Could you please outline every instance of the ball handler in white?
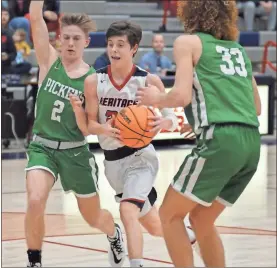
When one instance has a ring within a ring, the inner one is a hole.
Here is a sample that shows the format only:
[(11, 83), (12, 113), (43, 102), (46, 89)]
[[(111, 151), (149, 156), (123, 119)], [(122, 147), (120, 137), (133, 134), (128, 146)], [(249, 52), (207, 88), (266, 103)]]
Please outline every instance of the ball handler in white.
[[(83, 110), (80, 100), (76, 96), (71, 96), (71, 101), (78, 125), (82, 132), (98, 135), (99, 144), (104, 151), (105, 158), (104, 163), (106, 176), (111, 186), (116, 192), (116, 199), (120, 204), (120, 216), (126, 232), (129, 259), (131, 267), (143, 267), (143, 236), (141, 225), (152, 235), (163, 237), (163, 232), (157, 208), (154, 205), (157, 198), (157, 194), (154, 185), (159, 166), (157, 154), (152, 144), (145, 147), (136, 149), (125, 146), (120, 142), (120, 131), (112, 126), (113, 116), (123, 108), (131, 104), (136, 104), (136, 93), (139, 87), (149, 84), (155, 85), (163, 92), (164, 87), (160, 78), (141, 69), (133, 63), (133, 58), (137, 51), (142, 35), (141, 27), (126, 20), (112, 23), (106, 33), (107, 49), (111, 64), (88, 77), (85, 82), (85, 90), (86, 106)], [(153, 116), (153, 131), (164, 129), (172, 131), (178, 127), (178, 121), (172, 109), (161, 109), (162, 116)], [(116, 258), (110, 254), (109, 259), (111, 266), (115, 267), (123, 264), (116, 262)], [(194, 234), (191, 230), (191, 243), (195, 241)]]

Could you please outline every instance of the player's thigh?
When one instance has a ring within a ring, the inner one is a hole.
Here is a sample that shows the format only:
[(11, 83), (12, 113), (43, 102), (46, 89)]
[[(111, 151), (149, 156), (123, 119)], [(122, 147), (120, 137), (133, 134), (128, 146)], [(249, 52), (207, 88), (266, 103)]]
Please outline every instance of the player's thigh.
[(125, 170), (123, 181), (124, 179), (123, 193), (122, 200), (130, 199), (134, 199), (139, 201), (143, 201), (147, 200), (150, 193), (154, 185), (158, 170), (158, 160), (155, 152), (144, 151), (137, 154), (132, 155), (129, 160), (125, 164)]
[(192, 150), (191, 154), (187, 155), (179, 170), (175, 176), (172, 183), (173, 189), (196, 202), (209, 207), (233, 175), (237, 173), (241, 168), (243, 164), (241, 161), (242, 158), (239, 152), (240, 144), (237, 140), (238, 139), (233, 137), (234, 133), (228, 129), (224, 129), (220, 127), (211, 126), (203, 131), (202, 139), (197, 140), (197, 146)]
[(110, 161), (104, 160), (104, 173), (110, 185), (114, 190), (116, 194), (121, 196), (123, 192), (123, 183), (124, 185), (123, 179), (123, 175), (125, 171), (124, 168), (124, 159), (122, 159), (118, 160)]
[(27, 152), (27, 157), (28, 161), (27, 165), (25, 169), (26, 173), (26, 184), (28, 197), (32, 199), (47, 199), (49, 193), (55, 181), (58, 176), (58, 168), (54, 158), (53, 159), (54, 151), (38, 143), (32, 142), (29, 146)]
[(254, 133), (256, 132), (251, 133), (251, 129), (249, 135), (245, 135), (245, 142), (246, 146), (240, 151), (241, 155), (244, 155), (245, 163), (242, 169), (234, 175), (221, 191), (217, 199), (220, 202), (226, 206), (230, 206), (234, 204), (244, 191), (256, 172), (258, 166), (260, 155), (260, 137), (259, 133)]
[(100, 201), (99, 196), (97, 193), (96, 195), (87, 197), (85, 195), (84, 197), (76, 196), (77, 201), (80, 212), (84, 219), (90, 224), (94, 225), (97, 223), (101, 209)]
[(83, 146), (77, 148), (58, 151), (56, 157), (58, 159), (60, 174), (61, 183), (65, 192), (73, 192), (76, 196), (83, 197), (90, 197), (96, 195), (98, 192), (98, 167), (94, 156), (89, 150), (88, 146)]

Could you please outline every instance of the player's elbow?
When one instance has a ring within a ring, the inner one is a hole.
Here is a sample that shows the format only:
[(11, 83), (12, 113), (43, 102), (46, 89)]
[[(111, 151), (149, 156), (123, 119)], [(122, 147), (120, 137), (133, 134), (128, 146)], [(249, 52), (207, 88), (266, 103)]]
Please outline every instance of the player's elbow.
[(180, 107), (184, 107), (188, 106), (191, 102), (191, 97), (186, 94), (181, 94), (178, 99), (179, 99), (180, 105)]
[(176, 95), (176, 101), (177, 99), (180, 105), (178, 106), (180, 107), (185, 107), (189, 105), (191, 103), (192, 95), (190, 91), (182, 89), (183, 90), (179, 90), (178, 93), (179, 93), (177, 97)]

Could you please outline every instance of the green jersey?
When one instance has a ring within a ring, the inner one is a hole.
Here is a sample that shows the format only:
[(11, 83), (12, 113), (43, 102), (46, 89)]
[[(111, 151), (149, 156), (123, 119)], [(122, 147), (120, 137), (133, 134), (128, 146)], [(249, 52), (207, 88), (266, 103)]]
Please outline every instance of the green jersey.
[(83, 103), (84, 101), (84, 81), (87, 76), (95, 72), (94, 68), (92, 68), (84, 75), (75, 79), (69, 78), (63, 66), (60, 58), (58, 58), (51, 67), (45, 78), (39, 88), (37, 96), (35, 112), (35, 120), (33, 129), (33, 133), (44, 138), (56, 141), (83, 141), (84, 137), (77, 125), (75, 117), (69, 98), (70, 93), (78, 96)]
[(194, 69), (193, 91), (191, 104), (185, 108), (185, 113), (189, 122), (193, 127), (197, 135), (201, 132), (201, 128), (212, 124), (233, 122), (246, 124), (258, 127), (259, 123), (256, 113), (252, 82), (252, 67), (251, 62), (244, 49), (241, 45), (234, 41), (219, 40), (208, 34), (200, 33), (196, 35), (201, 39), (202, 45), (202, 54), (197, 64)]

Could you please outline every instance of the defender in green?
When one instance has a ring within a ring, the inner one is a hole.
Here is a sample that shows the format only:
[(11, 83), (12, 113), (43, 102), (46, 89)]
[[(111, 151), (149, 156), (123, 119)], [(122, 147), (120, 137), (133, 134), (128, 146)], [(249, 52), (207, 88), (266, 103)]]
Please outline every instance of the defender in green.
[(28, 267), (41, 267), (41, 252), (44, 233), (44, 212), (49, 193), (55, 181), (60, 177), (63, 190), (75, 194), (80, 212), (89, 225), (100, 230), (108, 235), (110, 257), (114, 258), (119, 264), (123, 262), (125, 256), (124, 245), (120, 228), (113, 220), (111, 213), (101, 208), (98, 192), (98, 169), (94, 156), (89, 150), (85, 137), (89, 133), (83, 133), (79, 130), (70, 101), (75, 95), (84, 103), (84, 84), (86, 77), (96, 71), (83, 61), (84, 48), (89, 45), (89, 33), (96, 28), (87, 14), (64, 14), (61, 19), (61, 50), (60, 55), (50, 44), (46, 25), (43, 18), (43, 1), (32, 0), (30, 6), (30, 15), (34, 45), (37, 59), (40, 68), (39, 79), (39, 90), (37, 96), (35, 112), (35, 121), (33, 129), (34, 137), (27, 151), (28, 163), (26, 169), (26, 182), (28, 201), (25, 224), (28, 260)]
[(201, 254), (206, 267), (226, 267), (223, 246), (215, 227), (214, 222), (227, 206), (234, 204), (247, 186), (256, 171), (260, 154), (260, 143), (259, 124), (257, 116), (262, 111), (256, 83), (253, 77), (251, 63), (243, 47), (236, 42), (238, 34), (237, 23), (237, 9), (235, 1), (215, 0), (179, 1), (178, 6), (179, 14), (184, 23), (185, 32), (189, 34), (178, 37), (174, 44), (174, 57), (177, 66), (174, 86), (168, 94), (161, 94), (155, 87), (151, 86), (140, 89), (137, 95), (138, 101), (145, 105), (155, 105), (161, 108), (166, 107), (177, 107), (184, 106), (186, 115), (197, 136), (197, 145), (185, 159), (168, 189), (160, 210), (166, 244), (171, 258), (176, 267), (193, 267), (193, 257), (187, 234), (182, 225), (183, 218), (188, 214), (201, 250)]

